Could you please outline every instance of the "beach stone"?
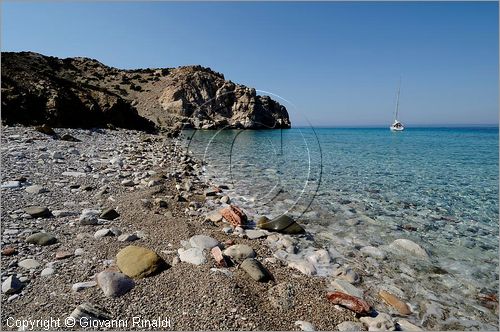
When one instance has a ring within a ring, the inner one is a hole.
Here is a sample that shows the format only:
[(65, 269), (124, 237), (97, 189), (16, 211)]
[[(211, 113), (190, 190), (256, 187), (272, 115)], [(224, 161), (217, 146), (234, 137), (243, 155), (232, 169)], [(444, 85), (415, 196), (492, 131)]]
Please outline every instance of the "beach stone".
[(298, 234), (303, 233), (306, 231), (290, 217), (286, 215), (283, 215), (271, 220), (264, 216), (260, 218), (257, 223), (257, 227), (270, 231), (280, 232), (286, 234)]
[(231, 257), (233, 259), (238, 262), (241, 262), (248, 258), (253, 258), (257, 257), (255, 252), (250, 246), (242, 244), (238, 244), (240, 245), (233, 245), (223, 251), (224, 255)]
[(57, 218), (71, 216), (78, 215), (76, 214), (78, 213), (67, 210), (54, 210), (53, 212), (52, 210), (52, 215)]
[(370, 305), (364, 300), (354, 296), (338, 291), (330, 292), (327, 295), (328, 300), (335, 304), (343, 306), (353, 311), (358, 314), (366, 314), (370, 312)]
[(338, 279), (342, 279), (354, 285), (360, 283), (361, 279), (361, 277), (353, 270), (349, 267), (345, 267), (343, 266), (338, 268), (333, 272), (333, 276), (337, 278)]
[(16, 188), (21, 186), (21, 182), (19, 181), (8, 181), (1, 184), (1, 188), (10, 189)]
[(121, 272), (132, 278), (143, 278), (161, 271), (168, 267), (165, 261), (153, 251), (147, 248), (138, 246), (129, 245), (118, 252), (116, 259), (116, 263)]
[(241, 226), (245, 225), (247, 222), (247, 217), (245, 213), (238, 207), (234, 205), (230, 205), (220, 210), (220, 213), (226, 221), (227, 220), (233, 227)]
[(372, 257), (376, 259), (380, 259), (382, 260), (386, 259), (387, 256), (385, 252), (384, 252), (378, 248), (371, 246), (365, 246), (360, 249), (360, 251), (363, 255)]
[(118, 237), (118, 241), (123, 242), (131, 242), (139, 239), (139, 237), (135, 234), (123, 234)]
[(257, 260), (253, 258), (247, 258), (242, 262), (240, 266), (250, 277), (256, 281), (260, 282), (264, 282), (270, 279), (270, 274), (264, 266)]
[(95, 281), (88, 281), (86, 282), (78, 282), (72, 285), (72, 289), (74, 292), (78, 292), (88, 288), (91, 288), (97, 286), (97, 282)]
[(48, 192), (49, 191), (45, 188), (39, 185), (33, 185), (26, 187), (25, 191), (32, 194), (38, 194), (46, 192)]
[(320, 250), (316, 250), (313, 254), (307, 256), (307, 260), (313, 264), (314, 265), (322, 264), (323, 265), (329, 264), (331, 260), (330, 256), (327, 250), (323, 249), (318, 249)]
[(258, 230), (246, 230), (245, 234), (247, 238), (252, 240), (260, 238), (266, 237), (267, 235), (264, 231)]
[(89, 209), (84, 209), (81, 214), (79, 218), (81, 224), (84, 225), (97, 225), (98, 223), (98, 217), (101, 211)]
[(124, 274), (119, 272), (107, 271), (102, 271), (97, 276), (97, 283), (103, 292), (106, 297), (118, 297), (125, 294), (129, 291), (135, 286), (135, 282)]
[(50, 212), (48, 208), (46, 207), (35, 206), (31, 206), (24, 209), (24, 211), (32, 217), (35, 218), (41, 217), (45, 217), (50, 216)]
[(306, 321), (298, 320), (299, 321), (295, 321), (294, 325), (298, 326), (302, 331), (315, 331), (315, 327), (311, 323)]
[(340, 279), (336, 279), (331, 282), (332, 286), (337, 290), (350, 295), (363, 299), (364, 296), (363, 291), (354, 286), (348, 282), (344, 280)]
[(125, 179), (127, 180), (123, 180), (121, 183), (122, 185), (127, 187), (131, 187), (135, 185), (134, 181), (129, 179)]
[(426, 250), (421, 247), (421, 246), (410, 240), (406, 239), (397, 239), (391, 243), (391, 247), (395, 248), (396, 249), (402, 249), (406, 251), (410, 254), (418, 257), (424, 259), (430, 259), (430, 257)]
[(15, 254), (16, 253), (16, 249), (12, 247), (5, 247), (2, 251), (2, 256), (10, 256)]
[(82, 172), (68, 171), (64, 172), (61, 174), (64, 176), (78, 177), (82, 177), (86, 176), (86, 174)]
[(216, 262), (217, 266), (222, 267), (227, 267), (228, 265), (228, 264), (225, 258), (222, 253), (221, 249), (217, 246), (216, 246), (211, 249), (211, 253)]
[(379, 291), (379, 296), (388, 304), (396, 309), (400, 314), (405, 315), (409, 315), (412, 313), (408, 305), (396, 296), (384, 290)]
[(347, 321), (337, 325), (337, 327), (336, 327), (338, 331), (346, 331), (344, 332), (353, 331), (364, 331), (363, 324), (359, 322), (355, 322)]
[(277, 308), (283, 311), (287, 311), (295, 307), (295, 292), (291, 284), (284, 282), (276, 285), (268, 290), (268, 299), (270, 303), (273, 307)]
[(192, 248), (186, 249), (182, 248), (178, 249), (178, 251), (179, 257), (182, 262), (185, 262), (190, 263), (196, 265), (200, 265), (206, 263), (207, 261), (203, 253), (203, 250), (195, 247), (196, 248)]
[(76, 250), (75, 248), (74, 255), (77, 256), (82, 256), (84, 254), (84, 250), (81, 248), (77, 248)]
[(19, 292), (24, 286), (22, 282), (14, 275), (10, 275), (2, 284), (2, 292), (6, 294), (13, 294)]
[(309, 276), (314, 275), (317, 273), (315, 266), (308, 261), (304, 260), (300, 260), (296, 261), (292, 261), (288, 263), (289, 267), (297, 270), (304, 274)]
[(391, 316), (385, 313), (380, 313), (375, 317), (371, 317), (367, 316), (365, 317), (361, 317), (360, 320), (363, 323), (368, 327), (368, 331), (394, 331), (396, 328)]
[(212, 211), (206, 215), (205, 219), (215, 223), (217, 223), (221, 222), (223, 218), (219, 211)]
[(77, 306), (70, 316), (79, 324), (84, 321), (88, 322), (95, 320), (100, 320), (109, 321), (111, 318), (110, 314), (100, 308), (89, 303), (84, 303)]
[(18, 298), (19, 296), (19, 294), (16, 294), (9, 296), (7, 300), (7, 302), (10, 302)]
[(219, 245), (219, 241), (209, 236), (203, 235), (194, 235), (196, 236), (192, 236), (189, 240), (190, 246), (198, 248), (203, 250), (206, 249), (210, 249), (218, 245)]
[(51, 155), (52, 159), (64, 159), (64, 157), (62, 153), (63, 152), (57, 151), (53, 151)]
[(229, 196), (225, 195), (226, 196), (222, 196), (220, 200), (221, 202), (221, 203), (225, 204), (229, 204), (230, 203), (230, 199)]
[(39, 232), (41, 233), (36, 233), (29, 236), (26, 240), (27, 243), (39, 245), (44, 246), (53, 244), (58, 242), (58, 240), (52, 235), (47, 233)]
[(68, 258), (72, 256), (74, 254), (68, 251), (57, 251), (55, 255), (55, 259), (59, 260)]
[(396, 330), (405, 331), (423, 331), (423, 329), (409, 322), (408, 320), (399, 318), (397, 321), (397, 324), (399, 328)]
[(100, 230), (99, 230), (94, 233), (94, 238), (98, 239), (102, 238), (106, 236), (111, 236), (115, 234), (110, 230), (111, 229), (105, 228)]
[(218, 189), (213, 188), (209, 188), (205, 190), (204, 191), (205, 198), (206, 197), (216, 196), (220, 191), (220, 189), (216, 188)]
[(119, 217), (120, 216), (118, 212), (114, 209), (113, 208), (109, 208), (105, 210), (100, 214), (99, 218), (107, 220), (113, 220)]
[(34, 259), (24, 259), (18, 263), (18, 266), (27, 269), (33, 269), (38, 267), (39, 265), (40, 267), (40, 263)]
[(44, 277), (52, 275), (55, 272), (54, 269), (49, 267), (50, 268), (46, 268), (42, 270), (40, 275), (42, 276), (40, 277)]

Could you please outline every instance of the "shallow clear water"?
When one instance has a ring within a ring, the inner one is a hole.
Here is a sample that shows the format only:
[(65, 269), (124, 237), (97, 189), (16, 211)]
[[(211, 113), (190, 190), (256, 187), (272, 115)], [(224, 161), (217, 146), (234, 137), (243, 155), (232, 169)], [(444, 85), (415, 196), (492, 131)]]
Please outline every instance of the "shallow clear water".
[[(292, 215), (312, 233), (317, 234), (316, 240), (332, 241), (336, 238), (349, 238), (374, 246), (384, 246), (399, 238), (410, 238), (430, 252), (434, 263), (449, 273), (441, 281), (452, 299), (466, 298), (482, 289), (498, 292), (498, 200), (499, 196), (498, 139), (498, 128), (409, 128), (403, 132), (393, 133), (386, 128), (352, 129), (345, 128), (327, 129), (298, 128), (287, 130), (248, 131), (187, 131), (189, 148), (197, 158), (204, 160), (206, 179), (216, 183), (231, 184), (231, 198), (253, 215), (275, 216), (285, 213)], [(366, 222), (356, 223), (353, 218)]]

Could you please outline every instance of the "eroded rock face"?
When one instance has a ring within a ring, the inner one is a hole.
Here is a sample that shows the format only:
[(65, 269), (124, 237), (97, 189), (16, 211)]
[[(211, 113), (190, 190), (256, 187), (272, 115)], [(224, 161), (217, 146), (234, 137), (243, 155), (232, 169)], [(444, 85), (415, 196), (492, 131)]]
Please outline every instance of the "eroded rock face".
[(286, 108), (267, 96), (258, 96), (255, 89), (224, 80), (224, 75), (200, 66), (188, 66), (176, 68), (123, 70), (106, 66), (96, 60), (85, 58), (71, 58), (61, 59), (32, 52), (1, 52), (2, 90), (2, 121), (8, 124), (39, 125), (46, 124), (55, 127), (116, 127), (145, 130), (153, 129), (155, 125), (160, 128), (188, 128), (209, 129), (232, 128), (290, 128), (290, 122)]

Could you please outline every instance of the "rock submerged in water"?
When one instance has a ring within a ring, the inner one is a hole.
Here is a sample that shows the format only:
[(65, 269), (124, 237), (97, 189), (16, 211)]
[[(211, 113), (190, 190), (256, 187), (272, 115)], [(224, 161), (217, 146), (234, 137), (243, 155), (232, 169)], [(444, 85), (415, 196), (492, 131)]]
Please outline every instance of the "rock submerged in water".
[(260, 218), (257, 223), (257, 227), (270, 231), (280, 232), (286, 234), (300, 234), (305, 232), (304, 228), (303, 228), (290, 217), (286, 215), (281, 216), (272, 220), (271, 220), (264, 216)]
[(371, 308), (369, 304), (365, 301), (361, 299), (354, 296), (337, 291), (333, 292), (329, 292), (327, 295), (327, 298), (334, 303), (345, 307), (353, 311), (358, 314), (365, 314), (369, 313)]
[(402, 249), (409, 253), (418, 258), (425, 259), (430, 259), (430, 257), (426, 250), (416, 243), (410, 240), (406, 239), (398, 239), (394, 241), (393, 241), (390, 246), (394, 248), (399, 250)]
[(396, 296), (384, 290), (379, 291), (379, 296), (388, 304), (395, 308), (400, 314), (405, 315), (409, 315), (412, 313), (408, 305)]
[(121, 272), (132, 278), (143, 278), (160, 272), (169, 266), (167, 264), (158, 254), (148, 248), (130, 245), (120, 250), (116, 256), (116, 263)]
[(57, 239), (53, 236), (47, 233), (40, 232), (42, 233), (36, 233), (29, 236), (26, 240), (27, 243), (40, 245), (43, 246), (49, 245), (57, 243)]

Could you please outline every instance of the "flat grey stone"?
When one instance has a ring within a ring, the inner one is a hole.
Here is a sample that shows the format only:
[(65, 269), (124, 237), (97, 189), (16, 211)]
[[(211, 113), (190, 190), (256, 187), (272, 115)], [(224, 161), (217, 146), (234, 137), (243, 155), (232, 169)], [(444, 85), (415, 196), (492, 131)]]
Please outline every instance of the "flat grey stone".
[(193, 247), (194, 247), (202, 249), (210, 249), (218, 245), (219, 241), (209, 236), (203, 235), (195, 235), (190, 238), (189, 242), (192, 248)]
[(40, 266), (40, 263), (37, 261), (33, 259), (24, 259), (18, 263), (18, 266), (27, 269), (32, 269), (36, 268)]
[(182, 262), (185, 262), (190, 263), (196, 265), (200, 265), (206, 263), (206, 259), (203, 253), (202, 249), (196, 248), (191, 248), (187, 249), (181, 248), (179, 250), (178, 248), (179, 257)]
[(248, 258), (253, 258), (257, 257), (255, 252), (250, 246), (241, 244), (239, 245), (235, 245), (231, 246), (224, 250), (223, 254), (230, 257), (233, 259), (238, 262), (241, 262)]

